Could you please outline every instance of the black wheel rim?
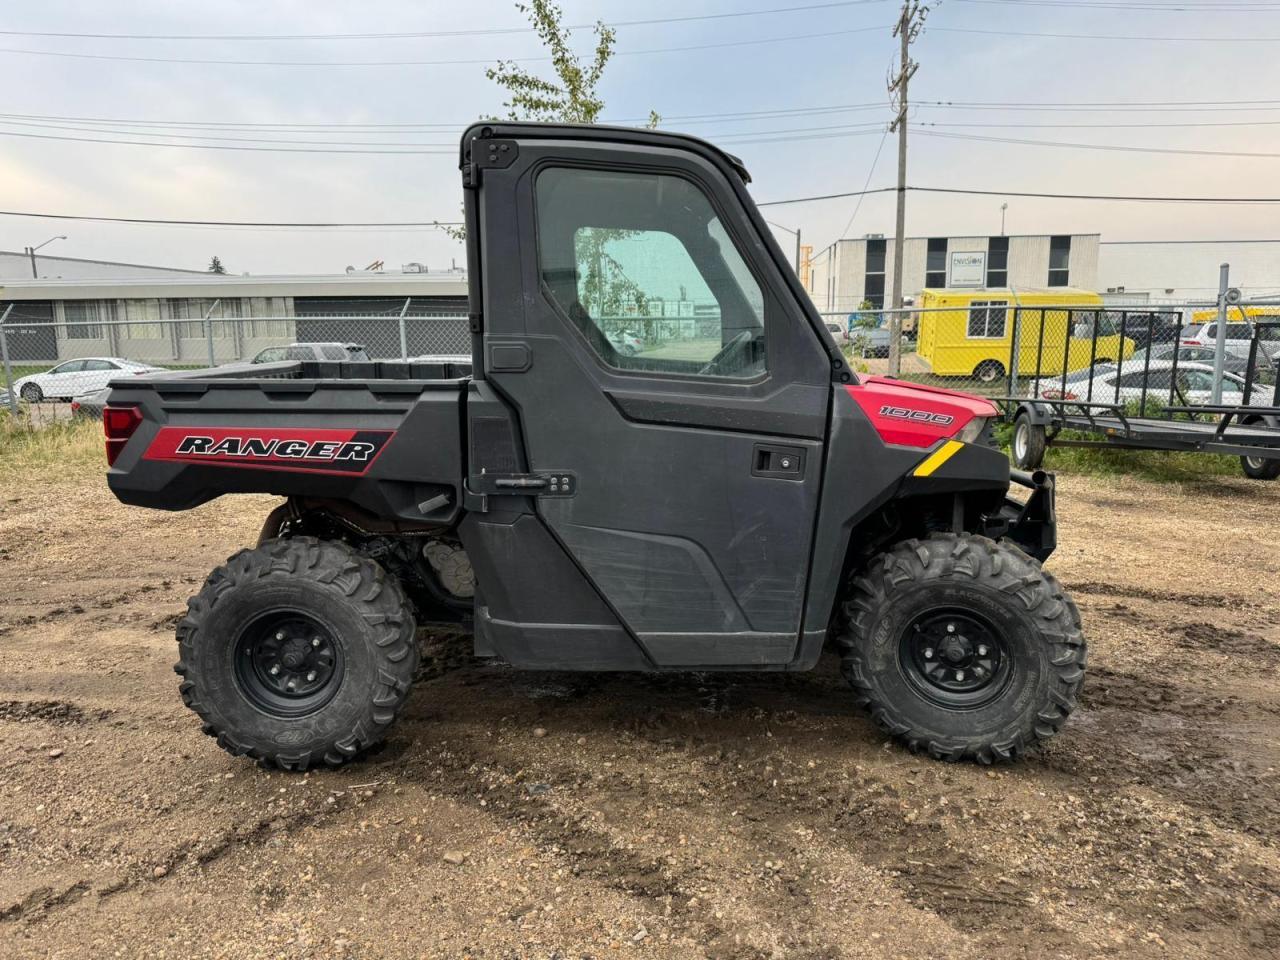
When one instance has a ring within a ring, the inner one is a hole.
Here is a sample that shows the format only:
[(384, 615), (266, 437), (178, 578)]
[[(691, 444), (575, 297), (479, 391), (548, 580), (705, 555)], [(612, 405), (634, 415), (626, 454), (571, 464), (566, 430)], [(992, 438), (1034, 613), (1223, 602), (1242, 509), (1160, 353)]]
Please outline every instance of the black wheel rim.
[(960, 709), (978, 707), (998, 697), (1010, 679), (1012, 666), (1009, 644), (1004, 634), (986, 618), (970, 610), (948, 608), (929, 610), (910, 621), (902, 634), (900, 644), (900, 664), (905, 676), (926, 699), (944, 707)]
[(289, 610), (262, 614), (241, 631), (234, 648), (235, 677), (242, 691), (255, 706), (274, 717), (296, 717), (315, 712), (331, 700), (341, 684), (344, 668), (342, 650), (331, 630), (311, 615)]

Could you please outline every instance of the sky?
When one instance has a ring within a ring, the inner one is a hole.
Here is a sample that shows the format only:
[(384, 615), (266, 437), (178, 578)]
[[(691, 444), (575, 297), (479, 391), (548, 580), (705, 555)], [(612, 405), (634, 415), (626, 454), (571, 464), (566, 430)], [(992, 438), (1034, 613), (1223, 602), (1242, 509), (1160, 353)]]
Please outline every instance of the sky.
[[(511, 0), (382, 0), (377, 5), (323, 0), (219, 0), (217, 4), (151, 0), (46, 0), (38, 5), (7, 0), (0, 23), (0, 210), (164, 219), (357, 222), (455, 220), (460, 212), (457, 138), (468, 121), (502, 112), (503, 91), (484, 77), (486, 65), (502, 58), (533, 58), (524, 65), (551, 74), (540, 46)], [(1280, 1), (1231, 0), (943, 0), (914, 46), (908, 182), (914, 185), (1004, 191), (1202, 196), (1280, 196)], [(565, 23), (666, 21), (618, 26), (617, 52), (600, 85), (607, 121), (633, 123), (654, 109), (669, 129), (701, 135), (743, 158), (758, 202), (893, 185), (897, 159), (884, 80), (896, 63), (894, 0), (651, 0), (564, 0)], [(437, 270), (465, 260), (461, 245), (435, 229), (277, 230), (106, 224), (0, 215), (0, 249), (18, 250), (63, 233), (44, 253), (202, 269), (215, 254), (232, 273), (332, 273), (382, 260), (391, 269), (415, 261)], [(907, 235), (998, 234), (1003, 201), (1009, 234), (1100, 232), (1104, 240), (1280, 238), (1280, 205), (1210, 206), (910, 194)], [(821, 249), (838, 237), (893, 232), (893, 196), (767, 206), (767, 218)], [(955, 139), (956, 135), (1190, 151), (1200, 154), (1091, 149)], [(248, 39), (267, 35), (394, 34), (380, 39)], [(166, 40), (28, 35), (36, 33), (165, 34)], [(590, 56), (591, 30), (574, 30), (575, 48)], [(790, 252), (795, 237), (779, 228), (779, 242)], [(242, 61), (304, 61), (307, 65), (267, 65)], [(387, 65), (386, 61), (465, 61)]]

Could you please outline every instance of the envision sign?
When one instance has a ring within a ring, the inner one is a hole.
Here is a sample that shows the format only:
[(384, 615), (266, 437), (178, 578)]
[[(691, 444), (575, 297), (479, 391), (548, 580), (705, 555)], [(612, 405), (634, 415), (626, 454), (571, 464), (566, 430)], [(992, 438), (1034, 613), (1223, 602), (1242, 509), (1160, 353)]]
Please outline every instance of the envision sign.
[(949, 287), (981, 287), (985, 285), (986, 267), (986, 251), (964, 252), (960, 251), (950, 253)]

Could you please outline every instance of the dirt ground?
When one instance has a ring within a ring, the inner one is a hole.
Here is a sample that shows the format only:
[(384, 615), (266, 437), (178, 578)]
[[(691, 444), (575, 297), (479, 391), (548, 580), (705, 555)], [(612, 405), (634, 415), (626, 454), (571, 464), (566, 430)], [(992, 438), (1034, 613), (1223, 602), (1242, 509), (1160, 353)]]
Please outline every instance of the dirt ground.
[(176, 689), (174, 623), (209, 569), (254, 538), (270, 500), (230, 498), (186, 514), (164, 515), (117, 505), (98, 476), (41, 476), (0, 491), (0, 957), (23, 957), (878, 958), (1274, 957), (1280, 954), (1280, 537), (1280, 487), (1226, 478), (1178, 486), (1061, 476), (1059, 551), (1050, 564), (1079, 601), (1092, 651), (1082, 705), (1057, 741), (1028, 761), (999, 769), (946, 765), (904, 753), (857, 713), (830, 659), (812, 674), (764, 677), (523, 675), (470, 660), (461, 637), (424, 636), (429, 656), (404, 718), (379, 752), (341, 771), (298, 776), (264, 772), (219, 750), (182, 706)]

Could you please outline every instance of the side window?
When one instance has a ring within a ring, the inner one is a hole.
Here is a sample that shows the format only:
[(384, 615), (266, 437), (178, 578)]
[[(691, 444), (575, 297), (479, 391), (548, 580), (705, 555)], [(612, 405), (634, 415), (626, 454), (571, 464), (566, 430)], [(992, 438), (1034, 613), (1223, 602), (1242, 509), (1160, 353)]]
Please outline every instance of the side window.
[(970, 305), (967, 330), (967, 338), (1004, 338), (1007, 309), (1007, 301), (974, 301)]
[(1167, 388), (1171, 385), (1170, 372), (1166, 370), (1156, 370), (1147, 372), (1137, 371), (1123, 375), (1119, 380), (1119, 386), (1123, 388), (1141, 389), (1145, 383), (1148, 390)]
[(606, 364), (623, 370), (741, 379), (756, 378), (767, 371), (763, 291), (700, 188), (690, 181), (672, 175), (549, 167), (537, 177), (539, 267), (542, 280), (551, 297)]
[(262, 350), (253, 360), (254, 363), (265, 363), (278, 362), (285, 359), (285, 349), (281, 347), (275, 347)]
[(294, 361), (309, 361), (315, 359), (315, 352), (313, 348), (304, 346), (290, 346), (285, 349), (283, 359)]
[(85, 367), (85, 361), (81, 360), (73, 360), (56, 367), (50, 373), (61, 374), (79, 372), (83, 371)]

